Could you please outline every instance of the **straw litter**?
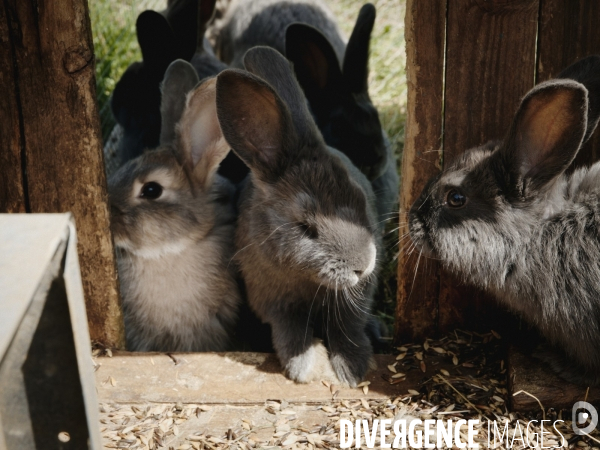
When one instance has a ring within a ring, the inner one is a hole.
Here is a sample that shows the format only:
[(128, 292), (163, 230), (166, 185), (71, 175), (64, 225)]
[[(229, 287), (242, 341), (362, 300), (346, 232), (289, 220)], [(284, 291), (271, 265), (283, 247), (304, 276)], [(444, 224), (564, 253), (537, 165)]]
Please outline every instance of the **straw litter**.
[[(387, 399), (371, 400), (364, 398), (353, 400), (336, 400), (338, 387), (325, 382), (321, 386), (331, 392), (333, 400), (320, 404), (291, 404), (283, 399), (268, 400), (262, 405), (240, 407), (235, 405), (150, 404), (133, 405), (103, 404), (100, 409), (102, 435), (105, 448), (150, 450), (267, 449), (339, 449), (340, 420), (366, 420), (371, 427), (374, 420), (478, 419), (476, 442), (483, 448), (503, 449), (542, 448), (535, 436), (541, 433), (540, 420), (562, 420), (555, 429), (546, 425), (543, 446), (600, 449), (600, 435), (596, 429), (590, 437), (573, 434), (569, 412), (540, 409), (528, 416), (508, 410), (504, 349), (501, 337), (495, 332), (480, 334), (458, 330), (439, 340), (429, 339), (422, 343), (408, 343), (396, 348), (396, 362), (388, 367), (387, 381), (397, 386), (398, 395)], [(422, 365), (438, 365), (441, 357), (449, 362), (433, 376), (422, 380), (417, 389), (402, 388), (402, 382), (409, 373), (422, 370)], [(488, 434), (488, 421), (496, 421), (501, 433), (506, 426), (508, 442)], [(356, 387), (368, 394), (369, 383), (365, 382)], [(465, 424), (464, 441), (467, 432)]]

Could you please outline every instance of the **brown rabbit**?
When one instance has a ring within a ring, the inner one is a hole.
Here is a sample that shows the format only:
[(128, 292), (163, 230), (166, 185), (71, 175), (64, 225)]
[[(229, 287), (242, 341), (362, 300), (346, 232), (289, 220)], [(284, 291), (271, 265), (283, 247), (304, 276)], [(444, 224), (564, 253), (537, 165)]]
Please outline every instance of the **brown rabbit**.
[(194, 89), (199, 79), (194, 69), (188, 62), (177, 60), (169, 66), (163, 82), (161, 112), (162, 117), (161, 144), (156, 150), (148, 151), (120, 168), (109, 181), (113, 233), (117, 248), (128, 348), (139, 351), (220, 351), (228, 348), (240, 300), (240, 294), (230, 262), (232, 256), (235, 218), (232, 202), (233, 185), (216, 173), (218, 166), (229, 151), (229, 147), (222, 137), (217, 120), (215, 106), (216, 79), (209, 79)]

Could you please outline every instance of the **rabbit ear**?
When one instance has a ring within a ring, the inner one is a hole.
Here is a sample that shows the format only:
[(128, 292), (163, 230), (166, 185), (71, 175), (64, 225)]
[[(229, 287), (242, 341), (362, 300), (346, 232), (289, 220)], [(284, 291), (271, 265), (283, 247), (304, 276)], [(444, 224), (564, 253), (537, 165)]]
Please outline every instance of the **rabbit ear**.
[(170, 64), (165, 74), (161, 89), (162, 93), (161, 104), (161, 124), (160, 145), (166, 145), (174, 142), (176, 134), (176, 125), (182, 117), (183, 112), (186, 105), (186, 96), (199, 82), (198, 76), (192, 65), (183, 60), (177, 60)]
[(308, 100), (318, 116), (324, 111), (328, 111), (336, 103), (336, 93), (344, 88), (344, 82), (338, 59), (332, 45), (320, 31), (308, 25), (300, 23), (293, 23), (286, 28), (286, 56), (292, 63), (297, 78)]
[(585, 143), (591, 136), (599, 122), (600, 118), (600, 56), (596, 55), (592, 55), (581, 60), (573, 64), (561, 72), (557, 77), (560, 79), (571, 79), (583, 84), (588, 91), (588, 101), (589, 99), (587, 128), (583, 142)]
[(533, 193), (543, 189), (551, 181), (564, 172), (571, 163), (580, 148), (587, 124), (587, 109), (588, 105), (587, 90), (579, 83), (569, 80), (553, 80), (538, 85), (525, 96), (517, 112), (507, 138), (500, 150), (504, 166), (508, 171), (507, 175), (510, 187), (526, 197)]
[(343, 66), (343, 73), (348, 87), (352, 93), (366, 92), (368, 89), (368, 71), (369, 49), (370, 39), (373, 28), (376, 15), (376, 10), (373, 4), (367, 3), (361, 8), (354, 28), (346, 49)]
[(171, 27), (178, 41), (179, 52), (178, 57), (189, 61), (196, 50), (197, 34), (197, 14), (199, 0), (172, 0), (167, 3), (167, 8), (163, 13)]
[(188, 94), (185, 109), (177, 128), (179, 140), (179, 148), (182, 153), (185, 167), (193, 175), (192, 177), (198, 186), (206, 188), (211, 185), (215, 174), (221, 161), (225, 158), (230, 149), (223, 137), (218, 121), (216, 111), (216, 79), (212, 78), (204, 82)]
[(297, 139), (292, 124), (291, 114), (272, 87), (258, 77), (241, 70), (229, 69), (220, 73), (217, 78), (217, 115), (224, 136), (234, 152), (248, 165), (258, 178), (266, 181), (277, 178), (283, 169), (289, 145)]
[(177, 55), (177, 43), (175, 35), (167, 21), (168, 20), (156, 11), (148, 10), (141, 13), (138, 17), (136, 24), (137, 36), (143, 57), (144, 63), (153, 66), (162, 66), (167, 67), (169, 63), (176, 59)]
[(301, 138), (310, 138), (314, 133), (314, 123), (311, 115), (308, 109), (306, 99), (293, 73), (288, 60), (277, 51), (269, 47), (254, 47), (246, 52), (244, 59), (244, 65), (249, 72), (254, 74), (266, 81), (275, 91), (289, 110), (295, 130)]

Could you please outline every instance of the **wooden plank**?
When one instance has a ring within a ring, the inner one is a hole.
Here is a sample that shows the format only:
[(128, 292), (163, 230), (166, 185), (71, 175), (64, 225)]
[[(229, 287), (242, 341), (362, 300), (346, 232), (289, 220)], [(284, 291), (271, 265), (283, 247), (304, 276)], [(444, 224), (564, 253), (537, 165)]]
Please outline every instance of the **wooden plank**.
[[(598, 24), (600, 20), (600, 3), (596, 0), (581, 0), (577, 1), (565, 0), (541, 0), (540, 22), (538, 44), (537, 82), (545, 81), (552, 78), (575, 61), (592, 54), (600, 54), (600, 28)], [(588, 142), (580, 151), (573, 165), (574, 167), (587, 166), (600, 159), (600, 127)]]
[[(105, 357), (97, 358), (96, 385), (100, 402), (117, 403), (173, 403), (247, 405), (263, 405), (266, 399), (283, 399), (289, 402), (312, 403), (326, 402), (332, 400), (332, 392), (320, 382), (298, 384), (286, 378), (275, 355), (260, 353), (193, 353), (179, 354), (118, 352), (111, 358)], [(408, 389), (419, 389), (422, 382), (437, 373), (440, 369), (453, 370), (452, 363), (445, 358), (432, 356), (428, 361), (426, 373), (413, 369), (407, 372), (405, 381), (393, 385), (388, 382), (391, 373), (386, 366), (396, 362), (394, 355), (375, 355), (378, 368), (367, 375), (366, 380), (370, 381), (369, 390), (366, 396), (361, 389), (340, 388), (337, 399), (383, 399), (407, 394)]]
[(409, 237), (401, 238), (408, 232), (407, 213), (413, 203), (417, 199), (428, 180), (441, 170), (441, 151), (444, 53), (446, 2), (435, 0), (408, 0), (406, 5), (405, 32), (407, 51), (407, 68), (408, 100), (405, 144), (403, 155), (400, 197), (400, 245), (398, 263), (398, 297), (395, 326), (395, 343), (431, 335), (437, 327), (437, 318), (439, 283), (439, 267), (436, 261), (422, 258), (417, 267), (418, 255), (410, 252), (410, 241)]
[(5, 7), (0, 7), (0, 86), (2, 93), (0, 100), (0, 147), (0, 212), (26, 212), (23, 178), (23, 174), (21, 170), (21, 140), (19, 114), (17, 103), (17, 95), (11, 45), (10, 30), (6, 16)]
[[(538, 0), (489, 0), (467, 0), (449, 3), (447, 37), (444, 133), (444, 164), (463, 151), (493, 139), (502, 138), (509, 126), (521, 98), (534, 84), (537, 21), (539, 4)], [(441, 275), (439, 311), (439, 326), (441, 333), (463, 325), (478, 329), (487, 329), (498, 324), (497, 309), (494, 302), (473, 288), (463, 285), (454, 277), (443, 271)]]
[(0, 291), (4, 294), (0, 297), (0, 365), (0, 415), (7, 432), (5, 437), (9, 448), (54, 448), (59, 432), (69, 432), (71, 445), (75, 448), (100, 449), (100, 437), (98, 431), (98, 406), (90, 361), (91, 356), (81, 281), (77, 275), (78, 271), (75, 231), (71, 214), (0, 214)]
[(4, 354), (12, 339), (17, 327), (29, 305), (49, 264), (56, 252), (59, 245), (68, 239), (68, 226), (70, 219), (70, 214), (56, 215), (22, 215), (0, 214), (0, 293), (0, 312), (0, 355)]
[(541, 362), (530, 355), (527, 355), (515, 347), (511, 347), (508, 354), (509, 392), (511, 398), (512, 410), (516, 412), (522, 412), (539, 411), (540, 407), (536, 399), (524, 394), (513, 395), (520, 391), (525, 391), (536, 397), (542, 404), (546, 410), (553, 408), (557, 410), (566, 409), (570, 410), (575, 402), (586, 400), (593, 405), (600, 405), (600, 387), (590, 388), (588, 393), (586, 387), (570, 384), (552, 372), (552, 370)]
[[(5, 20), (10, 30), (16, 88), (25, 155), (26, 167), (19, 169), (27, 174), (27, 193), (31, 212), (56, 212), (73, 211), (79, 234), (79, 251), (91, 338), (111, 347), (121, 347), (124, 343), (123, 323), (120, 308), (115, 260), (109, 225), (109, 211), (101, 143), (101, 135), (95, 97), (94, 60), (89, 14), (86, 0), (41, 0), (34, 2), (7, 0), (4, 7), (7, 14)], [(3, 91), (15, 91), (15, 86), (2, 85)]]

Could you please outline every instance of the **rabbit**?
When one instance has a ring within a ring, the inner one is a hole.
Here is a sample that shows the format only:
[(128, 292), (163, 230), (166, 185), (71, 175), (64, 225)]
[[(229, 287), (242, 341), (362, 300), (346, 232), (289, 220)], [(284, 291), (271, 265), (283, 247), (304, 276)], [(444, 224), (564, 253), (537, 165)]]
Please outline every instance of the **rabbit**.
[(234, 188), (230, 182), (216, 173), (218, 165), (229, 151), (229, 147), (222, 137), (216, 117), (216, 78), (209, 79), (198, 85), (198, 77), (193, 67), (183, 60), (177, 60), (168, 67), (163, 84), (161, 108), (162, 120), (160, 146), (126, 163), (109, 179), (109, 196), (111, 207), (111, 223), (117, 255), (128, 349), (136, 351), (223, 351), (228, 350), (241, 298), (234, 267), (229, 264), (233, 254), (233, 243), (236, 218), (232, 201)]
[(172, 29), (177, 41), (177, 45), (182, 55), (182, 59), (189, 61), (194, 55), (198, 51), (198, 47), (202, 47), (205, 51), (214, 55), (214, 52), (208, 40), (204, 35), (208, 24), (211, 20), (215, 10), (216, 0), (169, 0), (167, 3), (167, 8), (161, 12)]
[(361, 9), (347, 47), (333, 17), (323, 2), (315, 0), (296, 0), (292, 1), (272, 0), (238, 0), (226, 14), (218, 48), (219, 56), (233, 67), (241, 67), (242, 58), (246, 50), (257, 45), (265, 45), (275, 48), (293, 62), (295, 73), (309, 103), (312, 114), (327, 144), (345, 153), (369, 179), (377, 196), (377, 205), (380, 222), (398, 209), (399, 178), (393, 149), (380, 123), (378, 113), (369, 96), (368, 89), (368, 68), (369, 42), (375, 19), (375, 6), (366, 3)]
[[(140, 155), (145, 149), (156, 147), (159, 143), (161, 119), (160, 114), (160, 83), (169, 64), (177, 59), (191, 60), (197, 45), (197, 35), (203, 36), (204, 31), (211, 17), (216, 0), (176, 0), (169, 3), (169, 8), (161, 13), (149, 10), (142, 12), (137, 19), (136, 26), (138, 40), (142, 53), (143, 61), (131, 64), (116, 85), (111, 100), (111, 108), (116, 121), (124, 130), (124, 135), (119, 143), (117, 152), (122, 164)], [(203, 38), (196, 53), (212, 55), (213, 60), (217, 60), (207, 40)], [(214, 75), (223, 68), (219, 66), (218, 70), (210, 72), (205, 70), (201, 72), (202, 78)], [(195, 67), (201, 66), (196, 62)]]
[(320, 30), (304, 23), (293, 23), (286, 28), (285, 54), (293, 64), (296, 75), (308, 100), (316, 122), (328, 144), (343, 151), (370, 180), (377, 197), (378, 213), (381, 221), (398, 210), (399, 179), (396, 158), (388, 138), (381, 126), (378, 113), (369, 96), (368, 79), (369, 42), (376, 15), (375, 7), (367, 2), (361, 9), (351, 36), (341, 59), (333, 41), (326, 38)]
[(235, 68), (244, 68), (243, 62), (246, 51), (255, 46), (268, 46), (274, 48), (285, 56), (286, 29), (290, 24), (298, 22), (310, 24), (323, 32), (328, 40), (334, 44), (339, 60), (343, 59), (345, 44), (333, 15), (323, 0), (233, 0), (223, 19), (223, 24), (217, 40), (217, 53), (221, 60)]
[[(198, 35), (203, 37), (198, 41), (196, 51), (190, 62), (195, 69), (198, 75), (201, 80), (209, 77), (213, 77), (228, 67), (216, 57), (210, 45), (206, 45), (208, 41), (205, 36), (206, 28), (212, 19), (215, 11), (216, 0), (199, 0), (200, 7), (198, 14), (199, 31)], [(249, 172), (248, 167), (232, 152), (230, 151), (219, 167), (219, 174), (220, 174), (237, 185), (243, 181)]]
[[(273, 48), (255, 47), (247, 52), (244, 61), (247, 72), (237, 69), (227, 69), (217, 76), (217, 114), (223, 135), (233, 151), (250, 167), (250, 176), (241, 194), (234, 260), (241, 270), (250, 306), (260, 319), (271, 326), (273, 345), (286, 374), (294, 381), (305, 383), (335, 374), (337, 380), (354, 387), (364, 376), (371, 360), (372, 348), (365, 330), (376, 282), (377, 258), (381, 243), (377, 232), (375, 198), (369, 182), (344, 154), (326, 145), (309, 112), (304, 97), (287, 60)], [(329, 361), (322, 360), (327, 353), (317, 336), (323, 338), (328, 349)]]
[(160, 83), (169, 64), (175, 60), (184, 56), (178, 50), (176, 37), (166, 19), (160, 13), (149, 10), (140, 14), (137, 20), (136, 25), (138, 40), (142, 53), (143, 61), (131, 64), (117, 83), (113, 92), (111, 100), (111, 109), (116, 122), (123, 130), (123, 135), (117, 146), (117, 155), (120, 165), (140, 155), (147, 148), (155, 148), (159, 142), (161, 121), (160, 114)]
[[(115, 88), (111, 102), (112, 111), (117, 121), (123, 128), (123, 135), (118, 145), (117, 153), (122, 163), (138, 156), (147, 148), (154, 148), (159, 144), (160, 126), (160, 84), (166, 69), (171, 62), (178, 58), (189, 60), (201, 80), (215, 75), (227, 67), (215, 55), (205, 36), (205, 31), (214, 14), (216, 0), (175, 0), (168, 3), (168, 9), (160, 14), (154, 11), (145, 11), (139, 17), (137, 23), (138, 40), (143, 54), (144, 61), (135, 63), (128, 68)], [(219, 173), (235, 183), (242, 181), (248, 173), (248, 168), (231, 152), (219, 167)], [(195, 51), (190, 54), (189, 49), (191, 40)]]
[(431, 179), (409, 211), (409, 233), (418, 250), (427, 256), (441, 260), (446, 268), (466, 281), (492, 294), (502, 303), (528, 320), (559, 351), (552, 365), (557, 372), (568, 380), (588, 385), (600, 383), (600, 163), (565, 174), (580, 148), (596, 127), (600, 113), (600, 56), (592, 56), (570, 66), (555, 79), (536, 85), (522, 100), (505, 139), (470, 150), (459, 156), (437, 176)]

